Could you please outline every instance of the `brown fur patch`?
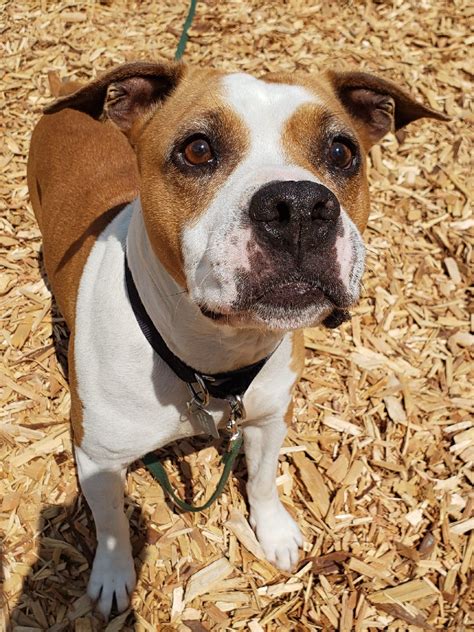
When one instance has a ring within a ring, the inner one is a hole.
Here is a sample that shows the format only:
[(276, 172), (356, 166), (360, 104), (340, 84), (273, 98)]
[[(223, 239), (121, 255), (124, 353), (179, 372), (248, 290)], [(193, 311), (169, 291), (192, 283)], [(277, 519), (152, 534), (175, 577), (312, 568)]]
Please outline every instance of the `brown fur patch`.
[[(290, 369), (295, 372), (296, 376), (293, 386), (293, 391), (301, 376), (304, 369), (305, 363), (304, 330), (298, 330), (292, 333), (292, 353), (290, 365)], [(294, 406), (294, 402), (292, 398), (287, 409), (284, 419), (287, 426), (292, 425)]]
[[(43, 236), (43, 253), (45, 266), (54, 296), (71, 332), (71, 342), (74, 335), (76, 302), (80, 278), (89, 253), (98, 236), (123, 205), (136, 197), (139, 190), (138, 174), (134, 153), (124, 136), (113, 125), (101, 123), (80, 112), (65, 110), (56, 114), (43, 117), (34, 130), (28, 161), (28, 184), (31, 202)], [(75, 380), (73, 350), (72, 345), (69, 354), (69, 365), (72, 405), (71, 410), (75, 440), (79, 445), (82, 437), (82, 406), (78, 396)]]

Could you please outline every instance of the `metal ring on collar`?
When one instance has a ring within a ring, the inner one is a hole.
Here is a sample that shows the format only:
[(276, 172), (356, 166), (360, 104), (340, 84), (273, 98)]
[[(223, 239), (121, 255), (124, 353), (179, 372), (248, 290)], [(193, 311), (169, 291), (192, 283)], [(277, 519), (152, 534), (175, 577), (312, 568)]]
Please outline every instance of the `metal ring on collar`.
[[(194, 383), (188, 383), (188, 387), (192, 395), (192, 399), (190, 404), (195, 404), (202, 408), (206, 408), (208, 405), (210, 400), (210, 396), (206, 386), (202, 378), (199, 374), (195, 373), (195, 378), (196, 382)], [(195, 383), (198, 385), (199, 388), (196, 388)]]

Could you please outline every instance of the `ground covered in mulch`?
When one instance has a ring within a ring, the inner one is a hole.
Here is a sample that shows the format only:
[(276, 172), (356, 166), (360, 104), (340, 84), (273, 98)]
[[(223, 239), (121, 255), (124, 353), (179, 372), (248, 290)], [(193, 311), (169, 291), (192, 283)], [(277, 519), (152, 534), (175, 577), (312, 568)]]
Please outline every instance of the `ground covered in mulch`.
[[(260, 73), (279, 69), (317, 71), (322, 65), (335, 63), (376, 71), (408, 88), (419, 99), (454, 118), (449, 124), (421, 120), (372, 151), (370, 179), (374, 207), (366, 234), (369, 253), (363, 298), (351, 321), (335, 331), (316, 329), (306, 331), (307, 366), (297, 393), (294, 423), (281, 454), (278, 483), (282, 499), (301, 526), (307, 542), (296, 572), (284, 575), (264, 561), (246, 519), (245, 463), (240, 459), (225, 493), (213, 508), (198, 515), (178, 514), (163, 502), (162, 491), (138, 462), (128, 478), (127, 501), (139, 578), (131, 609), (106, 625), (93, 614), (85, 592), (95, 545), (93, 523), (76, 484), (68, 421), (69, 393), (63, 366), (67, 332), (42, 275), (40, 234), (28, 202), (25, 169), (30, 134), (48, 98), (47, 71), (53, 69), (65, 76), (86, 79), (124, 60), (172, 58), (188, 6), (186, 1), (140, 2), (2, 2), (0, 119), (1, 123), (0, 316), (2, 409), (0, 415), (0, 526), (3, 579), (1, 629), (29, 630), (183, 630), (299, 630), (472, 630), (473, 480), (474, 441), (470, 318), (467, 294), (473, 223), (469, 203), (472, 66), (468, 58), (473, 9), (467, 1), (282, 2), (201, 0), (184, 60), (190, 63)], [(217, 450), (183, 441), (168, 453), (186, 460), (196, 488), (205, 497), (219, 476)]]

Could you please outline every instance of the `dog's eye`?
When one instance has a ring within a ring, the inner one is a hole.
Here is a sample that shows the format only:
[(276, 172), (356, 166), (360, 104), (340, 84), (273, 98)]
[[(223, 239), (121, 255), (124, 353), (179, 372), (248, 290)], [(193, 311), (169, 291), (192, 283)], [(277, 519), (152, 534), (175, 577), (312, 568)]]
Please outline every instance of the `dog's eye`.
[(332, 164), (341, 169), (347, 169), (351, 167), (354, 161), (355, 156), (355, 152), (352, 147), (341, 139), (334, 139), (329, 149), (329, 157)]
[(211, 162), (214, 158), (214, 154), (208, 141), (202, 137), (195, 138), (185, 145), (183, 153), (185, 159), (188, 164), (194, 166), (203, 165)]

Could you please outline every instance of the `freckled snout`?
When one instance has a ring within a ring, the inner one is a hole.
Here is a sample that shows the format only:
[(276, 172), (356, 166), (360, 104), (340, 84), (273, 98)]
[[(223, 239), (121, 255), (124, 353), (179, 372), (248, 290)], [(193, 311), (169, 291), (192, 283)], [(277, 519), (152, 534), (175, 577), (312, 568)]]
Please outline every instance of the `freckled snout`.
[(310, 181), (275, 181), (262, 187), (252, 196), (249, 207), (249, 213), (256, 239), (265, 245), (287, 251), (298, 260), (309, 249), (321, 243), (335, 237), (341, 210), (337, 198), (326, 186)]

